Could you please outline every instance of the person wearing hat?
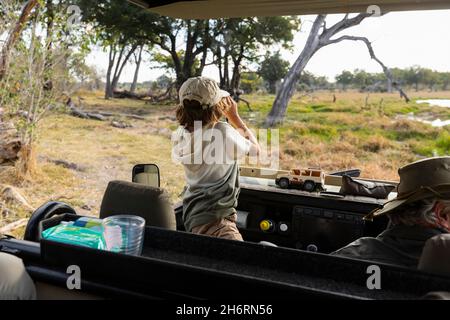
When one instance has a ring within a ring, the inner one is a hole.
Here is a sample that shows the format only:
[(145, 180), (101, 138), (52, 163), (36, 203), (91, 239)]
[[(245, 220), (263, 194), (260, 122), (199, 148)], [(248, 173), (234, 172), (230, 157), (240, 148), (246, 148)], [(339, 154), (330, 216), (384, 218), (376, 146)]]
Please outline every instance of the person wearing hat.
[(375, 210), (365, 217), (366, 221), (386, 214), (390, 220), (387, 229), (375, 238), (363, 237), (331, 254), (374, 261), (408, 267), (417, 268), (423, 248), (427, 240), (437, 235), (450, 233), (450, 156), (424, 159), (407, 165), (399, 169), (400, 182), (397, 188), (397, 197), (385, 203), (383, 207)]
[[(183, 220), (186, 231), (190, 232), (234, 240), (244, 240), (236, 226), (236, 214), (237, 198), (239, 193), (238, 166), (238, 160), (248, 155), (257, 155), (259, 151), (259, 146), (255, 137), (242, 120), (239, 115), (236, 102), (231, 98), (229, 93), (220, 89), (216, 81), (205, 77), (195, 77), (187, 80), (181, 87), (179, 91), (180, 102), (175, 114), (180, 126), (172, 136), (173, 147), (172, 158), (177, 162), (183, 164), (186, 181), (186, 185), (183, 195)], [(230, 123), (219, 121), (223, 116), (227, 118)]]

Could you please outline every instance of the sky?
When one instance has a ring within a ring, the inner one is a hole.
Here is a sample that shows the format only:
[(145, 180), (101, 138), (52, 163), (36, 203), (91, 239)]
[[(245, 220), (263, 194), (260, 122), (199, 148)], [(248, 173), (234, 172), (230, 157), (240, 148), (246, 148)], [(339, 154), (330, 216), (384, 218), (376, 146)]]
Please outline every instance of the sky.
[[(416, 65), (439, 71), (450, 72), (450, 10), (394, 12), (380, 17), (374, 17), (366, 19), (359, 25), (349, 29), (339, 34), (365, 36), (370, 40), (378, 58), (389, 67), (405, 68)], [(336, 75), (345, 70), (363, 69), (369, 72), (381, 72), (380, 66), (375, 62), (371, 60), (366, 47), (363, 43), (351, 41), (344, 41), (321, 49), (316, 53), (307, 66), (306, 70), (318, 75), (325, 76), (332, 81)], [(301, 16), (302, 22), (302, 28), (295, 36), (293, 43), (294, 49), (290, 52), (282, 49), (282, 56), (292, 64), (300, 53), (304, 45), (315, 16)], [(89, 56), (87, 60), (88, 64), (95, 67), (104, 74), (107, 67), (107, 54), (96, 48)], [(150, 68), (150, 58), (146, 57), (146, 61), (141, 68), (139, 82), (154, 80), (165, 72), (161, 70)], [(134, 67), (130, 62), (125, 69), (120, 82), (131, 82), (134, 74)], [(218, 79), (218, 73), (214, 66), (206, 67), (203, 75)], [(342, 18), (342, 15), (330, 15), (326, 18), (328, 26)]]

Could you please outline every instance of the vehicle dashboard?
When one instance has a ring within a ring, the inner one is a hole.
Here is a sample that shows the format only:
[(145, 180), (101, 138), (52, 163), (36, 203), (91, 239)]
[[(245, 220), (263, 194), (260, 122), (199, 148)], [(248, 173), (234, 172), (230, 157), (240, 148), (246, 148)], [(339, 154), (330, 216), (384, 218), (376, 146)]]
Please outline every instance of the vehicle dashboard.
[[(383, 204), (387, 200), (379, 200), (365, 197), (345, 196), (316, 192), (312, 193), (298, 190), (286, 190), (271, 186), (255, 185), (242, 183), (238, 201), (237, 214), (237, 225), (245, 241), (254, 242), (266, 241), (280, 246), (323, 253), (330, 253), (342, 247), (363, 236), (376, 236), (386, 228), (388, 221), (385, 216), (372, 221), (365, 221), (363, 217)], [(179, 205), (175, 210), (177, 217), (177, 230), (184, 230), (182, 223), (182, 209)]]

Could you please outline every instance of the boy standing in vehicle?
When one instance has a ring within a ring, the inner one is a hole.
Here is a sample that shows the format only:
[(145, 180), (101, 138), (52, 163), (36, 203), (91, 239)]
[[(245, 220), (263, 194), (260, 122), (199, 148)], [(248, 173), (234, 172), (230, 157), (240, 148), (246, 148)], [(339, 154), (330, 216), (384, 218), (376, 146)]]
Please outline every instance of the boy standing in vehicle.
[[(236, 226), (236, 209), (239, 190), (239, 173), (237, 161), (249, 154), (258, 155), (260, 148), (255, 137), (242, 120), (238, 113), (237, 105), (227, 92), (220, 89), (218, 85), (214, 80), (203, 77), (195, 77), (187, 80), (181, 87), (179, 92), (180, 104), (177, 109), (176, 114), (180, 127), (174, 134), (172, 138), (174, 142), (172, 154), (174, 160), (183, 164), (186, 178), (186, 186), (183, 198), (183, 219), (186, 230), (190, 232), (234, 240), (242, 240), (242, 236)], [(227, 117), (230, 124), (220, 121), (223, 116)]]

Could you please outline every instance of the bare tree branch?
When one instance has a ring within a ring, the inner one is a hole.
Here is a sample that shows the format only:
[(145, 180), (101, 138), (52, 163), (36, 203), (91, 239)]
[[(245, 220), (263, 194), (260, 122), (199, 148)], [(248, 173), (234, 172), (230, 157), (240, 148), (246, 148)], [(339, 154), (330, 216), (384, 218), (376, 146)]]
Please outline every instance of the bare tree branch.
[(342, 31), (351, 27), (358, 25), (366, 18), (371, 16), (371, 14), (369, 13), (361, 13), (356, 16), (352, 18), (348, 18), (348, 14), (345, 15), (343, 19), (328, 29), (325, 30), (320, 36), (320, 41), (321, 43), (325, 43), (330, 40), (333, 36)]
[[(338, 38), (331, 40), (329, 40), (322, 45), (324, 46), (337, 43), (343, 41), (347, 40), (354, 41), (362, 41), (366, 46), (369, 52), (371, 58), (379, 64), (382, 68), (385, 75), (388, 80), (389, 87), (394, 87), (400, 93), (401, 97), (405, 99), (406, 103), (410, 101), (409, 97), (406, 94), (398, 85), (393, 79), (393, 76), (391, 71), (375, 54), (374, 50), (370, 41), (366, 37), (345, 35)], [(389, 91), (392, 88), (388, 88)]]

